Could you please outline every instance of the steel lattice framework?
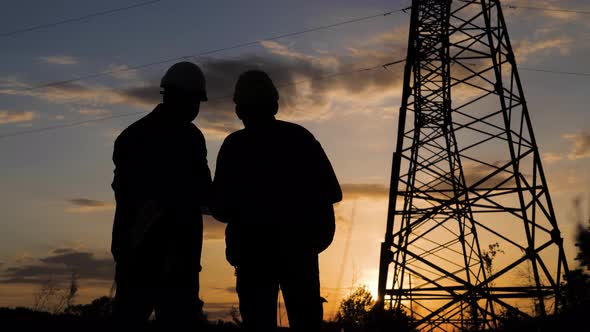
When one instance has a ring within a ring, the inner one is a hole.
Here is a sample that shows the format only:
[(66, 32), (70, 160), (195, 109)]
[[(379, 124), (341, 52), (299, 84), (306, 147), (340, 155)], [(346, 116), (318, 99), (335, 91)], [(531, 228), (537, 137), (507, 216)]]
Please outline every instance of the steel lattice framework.
[(480, 330), (497, 328), (500, 316), (506, 314), (540, 318), (557, 310), (562, 277), (568, 270), (561, 237), (549, 192), (500, 2), (496, 0), (451, 1), (447, 0), (413, 0), (396, 150), (393, 157), (389, 207), (385, 239), (381, 248), (379, 283), (379, 304), (390, 308), (402, 308), (413, 315), (417, 329), (432, 331)]

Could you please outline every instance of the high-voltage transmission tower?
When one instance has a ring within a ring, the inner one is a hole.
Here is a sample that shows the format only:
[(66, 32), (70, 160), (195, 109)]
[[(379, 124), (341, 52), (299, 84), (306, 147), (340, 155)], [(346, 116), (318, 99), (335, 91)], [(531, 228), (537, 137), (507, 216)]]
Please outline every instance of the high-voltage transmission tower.
[(471, 331), (497, 328), (501, 316), (545, 317), (559, 309), (558, 294), (568, 267), (558, 226), (515, 59), (499, 0), (413, 0), (396, 149), (394, 153), (386, 234), (381, 249), (378, 304), (385, 308), (403, 309), (414, 318), (415, 328), (426, 331)]

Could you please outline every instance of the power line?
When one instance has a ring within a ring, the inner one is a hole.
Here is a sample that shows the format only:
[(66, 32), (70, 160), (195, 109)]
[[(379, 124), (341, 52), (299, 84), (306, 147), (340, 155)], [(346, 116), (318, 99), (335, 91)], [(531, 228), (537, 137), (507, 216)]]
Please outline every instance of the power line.
[(520, 70), (547, 73), (564, 75), (585, 76), (587, 77), (590, 76), (590, 73), (576, 72), (559, 71), (553, 70), (548, 70), (536, 68), (520, 67), (517, 68)]
[[(104, 121), (112, 119), (144, 114), (144, 111), (138, 111), (136, 112), (132, 112), (95, 118), (50, 126), (26, 130), (0, 135), (0, 139), (11, 137), (20, 136), (54, 130), (72, 127), (74, 127), (85, 124)], [(395, 61), (348, 71), (344, 71), (305, 80), (303, 80), (277, 85), (277, 88), (283, 88), (298, 85), (304, 83), (326, 80), (334, 77), (348, 75), (355, 73), (366, 72), (382, 68), (386, 69), (390, 66), (405, 62), (405, 59), (401, 59)], [(217, 97), (211, 98), (210, 97), (209, 102), (214, 102), (232, 98), (232, 95), (225, 95)]]
[(49, 87), (61, 85), (84, 80), (91, 79), (113, 74), (130, 71), (142, 69), (149, 67), (182, 60), (210, 55), (216, 53), (256, 45), (263, 41), (272, 41), (284, 38), (297, 36), (308, 33), (354, 23), (391, 15), (396, 12), (401, 12), (407, 8), (404, 8), (367, 16), (355, 18), (335, 23), (293, 32), (271, 36), (266, 38), (254, 41), (250, 41), (225, 47), (214, 49), (193, 54), (164, 59), (158, 60), (151, 62), (122, 68), (99, 72), (70, 79), (50, 82), (28, 88), (23, 90), (34, 90)]
[[(504, 7), (511, 9), (522, 9), (535, 10), (544, 11), (563, 12), (583, 14), (590, 14), (590, 11), (584, 10), (579, 10), (565, 9), (554, 7), (542, 7), (536, 6), (516, 5), (507, 5)], [(477, 1), (475, 0), (457, 0), (471, 5), (478, 5)]]
[[(586, 76), (584, 77), (590, 76), (590, 73), (579, 72), (561, 71), (545, 69), (538, 68), (524, 67), (518, 66), (517, 69), (519, 71), (528, 71), (546, 73), (556, 74), (563, 75), (584, 76)], [(464, 63), (467, 65), (475, 67), (479, 65), (472, 63)]]
[(536, 10), (543, 11), (564, 12), (570, 13), (585, 14), (590, 14), (590, 11), (582, 10), (578, 10), (564, 9), (552, 7), (543, 7), (529, 6), (511, 5), (507, 5), (508, 8), (513, 9), (523, 9)]
[(13, 36), (19, 34), (33, 31), (57, 26), (81, 21), (101, 16), (105, 16), (119, 12), (137, 8), (146, 6), (154, 4), (163, 0), (151, 0), (123, 7), (120, 7), (103, 11), (93, 13), (78, 17), (65, 19), (63, 20), (50, 23), (36, 25), (28, 27), (0, 33), (0, 37), (6, 37)]
[[(145, 113), (144, 111), (140, 111), (136, 112), (133, 112), (102, 117), (51, 126), (21, 131), (0, 135), (0, 139), (36, 133), (58, 129), (73, 127), (85, 124), (104, 121), (112, 119), (137, 115)], [(370, 71), (381, 68), (386, 69), (391, 66), (405, 62), (407, 59), (401, 59), (390, 62), (369, 67), (362, 68), (354, 70), (339, 72), (315, 78), (277, 85), (277, 88), (284, 88), (310, 82), (315, 82), (325, 80), (339, 76), (349, 75), (355, 73)], [(590, 73), (571, 72), (563, 71), (547, 70), (536, 68), (522, 67), (518, 67), (519, 70), (555, 74), (581, 76), (590, 77)], [(231, 94), (212, 98), (210, 98), (209, 103), (231, 98)]]
[(33, 129), (20, 131), (7, 134), (3, 135), (0, 135), (0, 139), (17, 136), (19, 136), (53, 130), (77, 126), (90, 123), (103, 121), (111, 119), (131, 116), (141, 114), (145, 112), (139, 111), (137, 112), (127, 113), (96, 118), (67, 123)]

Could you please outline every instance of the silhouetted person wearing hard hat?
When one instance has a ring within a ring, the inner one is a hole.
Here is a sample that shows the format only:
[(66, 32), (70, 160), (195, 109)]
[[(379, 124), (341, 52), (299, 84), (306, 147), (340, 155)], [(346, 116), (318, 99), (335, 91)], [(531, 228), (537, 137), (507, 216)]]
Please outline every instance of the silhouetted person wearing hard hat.
[(264, 332), (276, 330), (278, 292), (280, 287), (284, 298), (290, 326), (293, 331), (317, 332), (321, 328), (324, 300), (320, 295), (318, 254), (327, 248), (333, 239), (335, 228), (333, 204), (342, 199), (341, 189), (330, 162), (320, 144), (309, 131), (299, 125), (274, 119), (278, 109), (278, 93), (273, 83), (266, 73), (259, 71), (247, 71), (240, 76), (235, 87), (234, 99), (237, 116), (243, 121), (245, 128), (229, 135), (223, 143), (219, 152), (214, 180), (212, 211), (214, 217), (226, 224), (226, 258), (236, 269), (237, 289), (244, 326), (248, 331)]
[(155, 311), (156, 325), (168, 331), (178, 331), (196, 326), (201, 318), (203, 303), (199, 298), (199, 279), (203, 224), (200, 207), (207, 204), (211, 188), (211, 176), (206, 157), (206, 144), (203, 134), (192, 122), (198, 115), (201, 102), (207, 100), (204, 75), (198, 66), (189, 62), (181, 62), (171, 66), (161, 80), (163, 102), (147, 115), (124, 130), (115, 141), (113, 159), (115, 165), (114, 178), (112, 185), (117, 203), (112, 236), (112, 253), (116, 263), (116, 293), (114, 301), (114, 322), (121, 328), (136, 330), (146, 323), (151, 314)]

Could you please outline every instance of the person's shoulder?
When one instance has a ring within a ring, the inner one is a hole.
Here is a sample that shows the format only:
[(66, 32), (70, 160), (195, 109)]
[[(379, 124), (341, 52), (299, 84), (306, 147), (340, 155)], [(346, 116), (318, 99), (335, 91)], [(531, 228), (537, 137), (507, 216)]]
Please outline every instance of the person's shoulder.
[(223, 143), (224, 145), (231, 144), (241, 141), (245, 137), (246, 133), (247, 132), (243, 129), (241, 129), (231, 133), (225, 138)]
[(244, 129), (241, 129), (228, 134), (225, 138), (222, 143), (220, 148), (219, 155), (232, 155), (236, 153), (240, 153), (240, 151), (243, 151), (244, 146), (248, 145), (246, 136), (248, 136)]
[(186, 127), (188, 134), (200, 140), (204, 140), (204, 135), (200, 129), (193, 123), (189, 123)]
[(304, 139), (315, 139), (314, 135), (307, 129), (304, 127), (298, 124), (281, 120), (277, 120), (277, 125), (280, 130), (292, 136), (296, 136), (300, 137)]
[(117, 137), (116, 141), (127, 141), (136, 139), (146, 134), (146, 132), (150, 131), (151, 124), (153, 115), (153, 111), (146, 114), (139, 119), (134, 122), (124, 129)]
[(123, 131), (121, 131), (115, 140), (115, 144), (118, 145), (128, 142), (135, 139), (135, 138), (141, 134), (143, 126), (144, 119), (143, 118), (136, 121), (130, 125), (126, 127)]

